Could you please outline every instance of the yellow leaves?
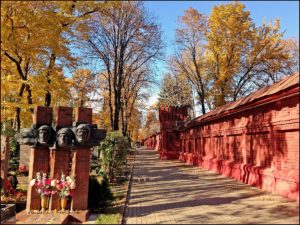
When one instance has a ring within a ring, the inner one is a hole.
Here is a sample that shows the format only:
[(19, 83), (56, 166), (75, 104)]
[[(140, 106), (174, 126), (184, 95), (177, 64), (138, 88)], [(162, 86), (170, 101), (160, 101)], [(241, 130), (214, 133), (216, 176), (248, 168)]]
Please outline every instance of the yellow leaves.
[[(77, 59), (73, 58), (69, 48), (74, 39), (74, 33), (77, 23), (81, 25), (79, 32), (89, 32), (84, 20), (97, 10), (104, 9), (106, 5), (112, 5), (111, 3), (91, 1), (92, 2), (68, 1), (5, 1), (1, 3), (1, 102), (5, 103), (0, 108), (5, 111), (6, 118), (13, 118), (16, 107), (21, 107), (21, 116), (27, 117), (30, 113), (29, 108), (35, 105), (44, 105), (46, 90), (50, 91), (53, 105), (68, 104), (70, 99), (70, 84), (68, 84), (61, 70), (60, 66), (68, 67), (75, 66)], [(32, 96), (27, 96), (30, 88)], [(73, 86), (78, 85), (78, 83), (73, 83)], [(33, 105), (27, 104), (33, 101)], [(81, 88), (85, 85), (81, 83)], [(26, 89), (23, 88), (26, 83)]]
[(91, 97), (90, 95), (95, 91), (98, 86), (96, 78), (89, 69), (79, 69), (74, 72), (74, 73), (71, 79), (68, 79), (67, 81), (71, 90), (72, 95), (72, 99), (76, 105), (83, 107), (88, 102)]
[[(262, 25), (257, 27), (253, 22), (250, 16), (250, 11), (246, 11), (244, 4), (237, 2), (226, 4), (222, 4), (214, 6), (207, 22), (207, 29), (205, 29), (205, 17), (192, 8), (185, 11), (185, 15), (181, 19), (182, 27), (177, 30), (177, 43), (180, 47), (179, 52), (169, 60), (171, 69), (176, 73), (179, 71), (187, 76), (192, 83), (198, 85), (193, 85), (199, 96), (200, 100), (203, 95), (206, 103), (214, 101), (215, 106), (220, 106), (230, 100), (234, 100), (238, 97), (245, 95), (252, 84), (258, 85), (258, 81), (270, 80), (275, 81), (278, 74), (297, 70), (298, 66), (294, 66), (299, 59), (299, 55), (288, 51), (285, 44), (282, 40), (283, 34), (280, 30), (280, 23), (279, 18), (267, 24), (264, 20)], [(255, 78), (261, 73), (264, 79), (259, 78)], [(194, 74), (198, 74), (197, 79), (192, 79)], [(206, 38), (204, 44), (199, 40)], [(290, 60), (291, 57), (297, 60)], [(198, 87), (206, 87), (201, 89)], [(204, 34), (200, 35), (205, 30)]]

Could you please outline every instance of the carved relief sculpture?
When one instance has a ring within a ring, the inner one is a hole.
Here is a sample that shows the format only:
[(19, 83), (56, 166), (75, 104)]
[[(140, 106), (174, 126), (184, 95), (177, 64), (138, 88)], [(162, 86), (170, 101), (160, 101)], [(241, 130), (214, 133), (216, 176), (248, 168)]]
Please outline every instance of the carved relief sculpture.
[(58, 147), (65, 148), (72, 148), (73, 144), (74, 135), (73, 134), (72, 130), (69, 128), (61, 128), (61, 129), (57, 131), (56, 138), (56, 142), (58, 146)]
[(31, 128), (24, 128), (19, 131), (21, 132), (15, 135), (15, 136), (18, 142), (21, 144), (29, 145), (34, 147), (39, 146), (49, 147), (53, 145), (55, 140), (55, 132), (52, 127), (51, 127), (47, 125), (43, 125), (38, 128), (34, 123)]
[(99, 144), (101, 140), (105, 139), (106, 135), (106, 130), (102, 129), (97, 129), (97, 125), (93, 124), (78, 124), (80, 125), (74, 124), (73, 131), (75, 135), (76, 139), (74, 145), (80, 147), (85, 147), (90, 148), (94, 146)]

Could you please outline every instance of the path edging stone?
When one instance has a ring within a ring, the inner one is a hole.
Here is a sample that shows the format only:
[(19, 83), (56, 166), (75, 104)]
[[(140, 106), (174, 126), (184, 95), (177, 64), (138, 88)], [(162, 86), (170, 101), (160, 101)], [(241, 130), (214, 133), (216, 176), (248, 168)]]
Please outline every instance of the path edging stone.
[[(126, 210), (128, 206), (129, 198), (132, 184), (133, 178), (132, 174), (133, 176), (134, 163), (131, 168), (130, 173), (129, 180), (127, 188), (126, 197), (122, 213), (122, 216), (120, 220), (119, 224), (125, 224), (126, 220), (125, 217), (126, 217), (125, 213), (126, 215)], [(135, 160), (135, 151), (134, 154), (133, 163)], [(134, 150), (137, 151), (137, 150), (138, 149)]]

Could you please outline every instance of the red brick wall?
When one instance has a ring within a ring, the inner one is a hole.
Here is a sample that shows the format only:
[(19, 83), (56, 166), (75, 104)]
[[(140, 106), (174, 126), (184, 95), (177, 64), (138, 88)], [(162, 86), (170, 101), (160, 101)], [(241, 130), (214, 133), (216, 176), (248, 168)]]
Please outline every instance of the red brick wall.
[[(284, 93), (275, 97), (268, 97), (269, 101), (263, 104), (255, 103), (249, 108), (236, 113), (229, 114), (225, 116), (221, 115), (208, 122), (196, 123), (189, 127), (184, 127), (180, 130), (181, 150), (179, 159), (188, 163), (212, 170), (217, 173), (226, 175), (242, 182), (250, 184), (295, 200), (299, 201), (299, 87), (294, 87), (294, 94), (291, 90), (289, 96)], [(193, 143), (196, 138), (196, 151)]]
[[(299, 201), (299, 73), (287, 78), (286, 78), (272, 86), (258, 91), (249, 96), (219, 108), (184, 124), (177, 127), (179, 138), (178, 142), (173, 141), (180, 151), (179, 159), (185, 162), (214, 171), (245, 183), (282, 195), (291, 199)], [(177, 133), (174, 129), (174, 121), (170, 121), (170, 117), (165, 117), (161, 120), (161, 137), (162, 151), (174, 151), (174, 147), (171, 143), (164, 145), (167, 141), (164, 135), (167, 132)], [(160, 111), (160, 115), (166, 115), (168, 111), (164, 109)]]
[(161, 143), (157, 145), (159, 145), (160, 158), (163, 159), (177, 159), (179, 156), (180, 149), (180, 145), (179, 134), (175, 129), (178, 125), (178, 123), (182, 122), (187, 119), (188, 113), (188, 108), (187, 106), (183, 106), (181, 107), (161, 107), (159, 111), (159, 115), (160, 127), (161, 131), (160, 133)]

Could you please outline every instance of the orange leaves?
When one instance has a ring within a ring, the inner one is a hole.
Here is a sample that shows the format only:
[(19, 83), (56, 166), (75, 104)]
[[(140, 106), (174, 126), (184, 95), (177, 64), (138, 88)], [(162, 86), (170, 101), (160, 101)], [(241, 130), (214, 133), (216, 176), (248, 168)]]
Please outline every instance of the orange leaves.
[[(187, 10), (185, 10), (185, 15), (180, 18), (180, 22), (186, 26), (188, 30), (189, 29), (196, 31), (194, 32), (198, 31), (205, 30), (206, 26), (206, 22), (207, 18), (196, 10), (191, 7)], [(185, 31), (183, 30), (178, 29), (179, 32), (183, 33)]]

